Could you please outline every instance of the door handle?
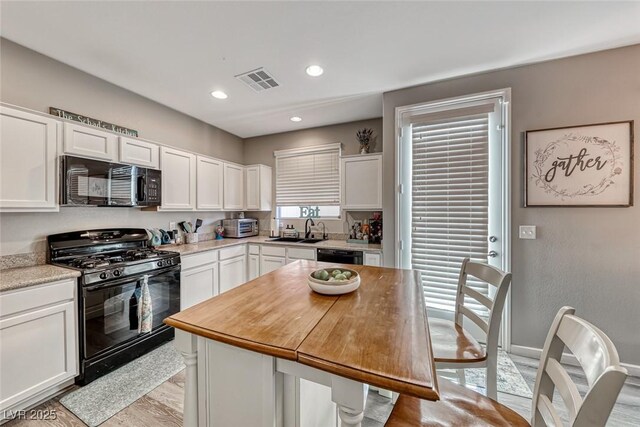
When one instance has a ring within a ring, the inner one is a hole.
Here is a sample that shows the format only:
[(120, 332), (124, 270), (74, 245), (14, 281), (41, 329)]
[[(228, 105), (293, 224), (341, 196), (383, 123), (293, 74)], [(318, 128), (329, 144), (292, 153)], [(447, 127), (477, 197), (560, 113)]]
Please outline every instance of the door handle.
[(494, 258), (498, 256), (498, 253), (495, 251), (491, 251), (486, 255), (489, 257)]

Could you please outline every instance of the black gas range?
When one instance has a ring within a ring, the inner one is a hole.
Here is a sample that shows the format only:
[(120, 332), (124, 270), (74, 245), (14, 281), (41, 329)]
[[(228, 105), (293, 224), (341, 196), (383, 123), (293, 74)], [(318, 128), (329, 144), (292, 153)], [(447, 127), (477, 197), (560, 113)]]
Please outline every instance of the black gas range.
[[(86, 384), (147, 352), (174, 337), (174, 330), (161, 322), (166, 318), (180, 310), (180, 258), (179, 253), (157, 250), (148, 246), (149, 237), (145, 229), (120, 228), (79, 231), (48, 236), (48, 263), (78, 270), (82, 273), (78, 280), (78, 293), (80, 372), (77, 383)], [(142, 317), (150, 319), (143, 323)]]

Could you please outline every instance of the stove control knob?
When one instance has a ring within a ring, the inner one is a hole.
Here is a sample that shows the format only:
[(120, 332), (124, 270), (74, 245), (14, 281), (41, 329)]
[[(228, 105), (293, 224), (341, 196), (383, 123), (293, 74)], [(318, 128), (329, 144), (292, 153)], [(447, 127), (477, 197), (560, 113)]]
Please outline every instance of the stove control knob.
[(106, 272), (101, 272), (103, 273), (100, 273), (99, 277), (104, 280), (105, 279), (108, 277)]
[(165, 264), (161, 261), (158, 261), (157, 264), (158, 267), (161, 267)]
[(113, 275), (117, 277), (121, 275), (121, 271), (119, 270), (114, 270), (113, 273)]

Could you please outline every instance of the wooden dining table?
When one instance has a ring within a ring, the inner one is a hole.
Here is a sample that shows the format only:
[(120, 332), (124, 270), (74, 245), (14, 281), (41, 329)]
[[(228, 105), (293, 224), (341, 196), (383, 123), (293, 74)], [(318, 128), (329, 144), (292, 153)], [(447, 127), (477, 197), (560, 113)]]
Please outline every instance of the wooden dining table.
[[(362, 422), (368, 385), (429, 400), (438, 400), (439, 396), (420, 275), (415, 271), (380, 267), (330, 264), (311, 261), (296, 261), (167, 318), (165, 323), (176, 328), (176, 345), (186, 360), (184, 426), (296, 426), (309, 424), (309, 417), (324, 417), (331, 426), (330, 406), (335, 404), (341, 426), (359, 426)], [(311, 290), (307, 284), (308, 275), (318, 268), (348, 268), (359, 272), (361, 283), (357, 290), (348, 294), (335, 296), (321, 295)], [(302, 411), (305, 401), (309, 410)]]

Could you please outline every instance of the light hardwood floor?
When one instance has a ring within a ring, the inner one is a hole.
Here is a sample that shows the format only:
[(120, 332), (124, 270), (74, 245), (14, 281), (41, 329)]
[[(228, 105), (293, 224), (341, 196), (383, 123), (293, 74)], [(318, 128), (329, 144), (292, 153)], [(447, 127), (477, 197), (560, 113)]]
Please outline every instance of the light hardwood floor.
[[(184, 371), (177, 374), (105, 422), (100, 426), (109, 427), (119, 426), (126, 427), (147, 427), (182, 426), (182, 420), (184, 384)], [(640, 378), (629, 377), (627, 380), (608, 423), (609, 427), (640, 427)], [(56, 410), (57, 420), (16, 420), (9, 422), (4, 426), (56, 426), (85, 427), (84, 423), (76, 417), (59, 403), (60, 396), (42, 404), (37, 409)], [(392, 408), (390, 400), (370, 391), (362, 427), (382, 427)], [(518, 412), (526, 418), (530, 419), (531, 399), (498, 392), (498, 400)], [(511, 357), (532, 390), (538, 364), (538, 360), (515, 356)], [(586, 382), (579, 368), (567, 365), (567, 370), (578, 384), (581, 392), (585, 390)]]

